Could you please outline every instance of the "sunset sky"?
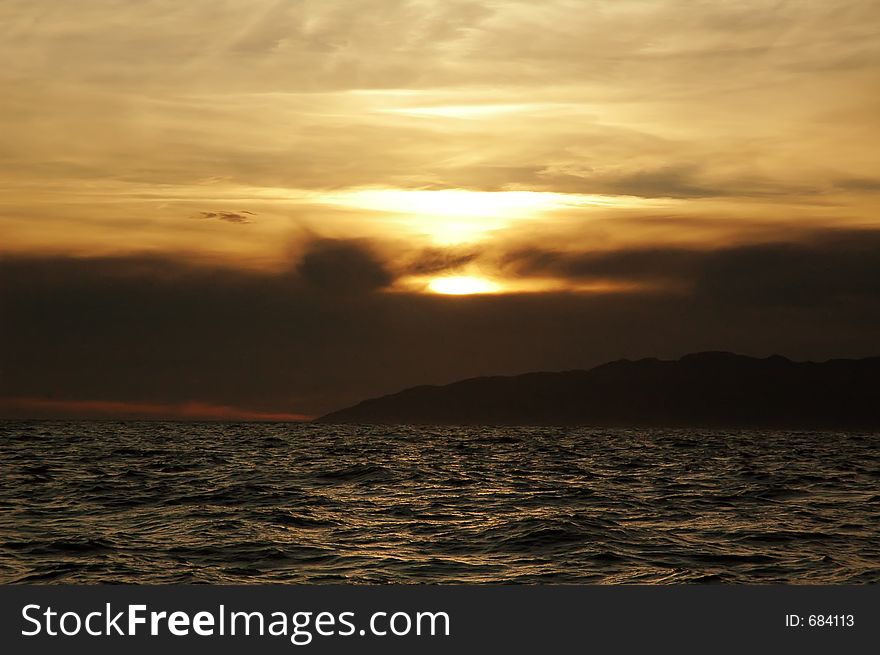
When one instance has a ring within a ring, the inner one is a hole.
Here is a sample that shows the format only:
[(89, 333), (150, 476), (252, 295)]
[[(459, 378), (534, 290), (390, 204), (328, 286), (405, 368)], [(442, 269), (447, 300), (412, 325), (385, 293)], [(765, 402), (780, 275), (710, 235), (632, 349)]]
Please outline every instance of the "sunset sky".
[(706, 2), (675, 0), (226, 0), (3, 0), (0, 4), (2, 79), (0, 173), (0, 415), (288, 419), (312, 416), (413, 384), (443, 383), (470, 376), (587, 367), (618, 357), (673, 356), (708, 348), (816, 359), (880, 354), (880, 5), (875, 0)]

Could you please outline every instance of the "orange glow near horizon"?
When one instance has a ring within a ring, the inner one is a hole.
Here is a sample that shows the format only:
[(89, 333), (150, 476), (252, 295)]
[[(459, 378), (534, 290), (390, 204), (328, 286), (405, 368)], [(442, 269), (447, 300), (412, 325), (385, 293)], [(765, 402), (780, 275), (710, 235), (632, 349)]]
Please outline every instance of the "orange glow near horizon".
[(262, 411), (193, 401), (173, 404), (98, 400), (70, 400), (24, 397), (0, 398), (0, 410), (26, 416), (31, 415), (54, 415), (76, 418), (115, 418), (124, 419), (137, 418), (195, 420), (264, 421), (277, 422), (298, 422), (310, 420), (315, 417), (306, 414)]

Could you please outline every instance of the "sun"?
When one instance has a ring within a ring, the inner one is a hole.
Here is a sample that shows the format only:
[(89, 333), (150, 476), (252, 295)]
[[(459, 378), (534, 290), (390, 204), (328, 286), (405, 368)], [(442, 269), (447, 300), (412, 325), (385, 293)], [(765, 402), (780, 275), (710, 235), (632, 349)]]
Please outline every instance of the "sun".
[(466, 295), (491, 293), (498, 292), (499, 288), (497, 284), (486, 279), (468, 276), (455, 276), (451, 277), (441, 277), (431, 280), (428, 284), (428, 289), (435, 293), (447, 295)]

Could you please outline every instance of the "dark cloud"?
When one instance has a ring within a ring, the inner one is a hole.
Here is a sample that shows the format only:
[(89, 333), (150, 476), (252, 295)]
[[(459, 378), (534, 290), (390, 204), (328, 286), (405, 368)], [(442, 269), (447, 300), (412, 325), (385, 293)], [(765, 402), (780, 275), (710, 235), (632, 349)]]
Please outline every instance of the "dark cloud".
[(723, 304), (763, 306), (772, 305), (824, 305), (865, 300), (880, 303), (880, 231), (861, 231), (849, 232), (828, 230), (793, 242), (772, 242), (704, 250), (681, 248), (643, 248), (602, 252), (570, 252), (535, 249), (516, 251), (502, 259), (509, 271), (522, 276), (547, 276), (575, 280), (613, 280), (638, 283), (655, 282), (677, 288), (689, 288), (695, 297)]
[(803, 243), (782, 243), (760, 244), (720, 250), (707, 257), (698, 273), (696, 291), (707, 298), (722, 298), (728, 303), (740, 305), (799, 305), (815, 307), (831, 307), (846, 303), (880, 303), (880, 232), (837, 234), (831, 232), (820, 240)]
[(836, 181), (836, 186), (843, 189), (850, 191), (877, 192), (880, 191), (880, 178), (847, 178)]
[(581, 280), (597, 280), (616, 279), (628, 281), (661, 281), (678, 280), (692, 276), (697, 268), (708, 256), (707, 252), (680, 248), (653, 248), (598, 252), (563, 252), (535, 248), (516, 251), (503, 257), (502, 262), (513, 273), (524, 276), (545, 276)]
[[(880, 233), (833, 233), (796, 243), (762, 244), (704, 252), (676, 249), (576, 255), (533, 251), (510, 257), (507, 266), (518, 266), (519, 275), (551, 275), (582, 279), (595, 275), (650, 280), (652, 274), (687, 280), (687, 290), (591, 294), (558, 292), (460, 297), (375, 292), (391, 280), (389, 269), (366, 243), (316, 240), (287, 271), (257, 272), (193, 265), (156, 257), (92, 258), (7, 258), (0, 261), (0, 397), (29, 399), (33, 406), (74, 401), (174, 404), (191, 402), (246, 408), (253, 412), (320, 414), (370, 396), (421, 383), (443, 383), (470, 376), (585, 367), (621, 357), (672, 357), (698, 350), (729, 350), (764, 356), (777, 352), (800, 360), (877, 354), (880, 323)], [(338, 289), (355, 287), (364, 293), (340, 294)]]
[(648, 197), (697, 198), (725, 195), (727, 191), (700, 183), (698, 176), (700, 170), (695, 166), (687, 165), (685, 166), (669, 166), (623, 173), (618, 175), (601, 177), (596, 181), (598, 190), (593, 193), (601, 193)]
[(454, 249), (429, 248), (423, 250), (414, 258), (407, 261), (403, 264), (401, 272), (414, 275), (428, 275), (457, 270), (478, 258), (480, 254), (477, 250), (462, 251)]
[(245, 224), (251, 223), (252, 221), (249, 217), (255, 215), (254, 212), (246, 211), (202, 211), (199, 216), (204, 219), (214, 219), (232, 223)]
[(307, 285), (321, 292), (332, 294), (356, 294), (381, 289), (392, 283), (393, 277), (382, 260), (363, 242), (352, 240), (320, 239), (311, 243), (296, 267), (297, 274)]
[(687, 199), (721, 197), (770, 197), (790, 194), (811, 195), (818, 193), (817, 187), (784, 183), (756, 174), (725, 176), (712, 175), (711, 167), (690, 163), (633, 169), (595, 170), (589, 169), (575, 173), (558, 172), (552, 169), (535, 170), (528, 182), (547, 190), (570, 193), (621, 195), (648, 198), (664, 198)]
[[(702, 178), (705, 172), (701, 167), (695, 164), (681, 164), (677, 165), (643, 168), (606, 170), (589, 168), (576, 172), (560, 171), (553, 167), (525, 167), (495, 170), (486, 168), (468, 172), (466, 185), (472, 184), (474, 179), (491, 182), (495, 177), (499, 178), (495, 187), (502, 188), (506, 184), (514, 182), (545, 190), (567, 193), (611, 195), (623, 195), (650, 198), (696, 198), (726, 196), (734, 192), (741, 193), (740, 185), (730, 180), (721, 185), (707, 183)], [(507, 176), (502, 179), (499, 173)]]

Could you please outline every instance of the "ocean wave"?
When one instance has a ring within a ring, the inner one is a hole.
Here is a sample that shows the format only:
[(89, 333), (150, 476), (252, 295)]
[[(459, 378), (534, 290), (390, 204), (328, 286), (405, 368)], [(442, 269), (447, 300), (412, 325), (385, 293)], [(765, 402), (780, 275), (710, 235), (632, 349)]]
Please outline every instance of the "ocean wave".
[(607, 430), (535, 428), (351, 427), (312, 424), (96, 422), (0, 422), (0, 508), (0, 581), (20, 583), (276, 583), (343, 582), (366, 583), (648, 583), (655, 584), (782, 583), (834, 584), (880, 582), (880, 493), (880, 435), (767, 431)]

